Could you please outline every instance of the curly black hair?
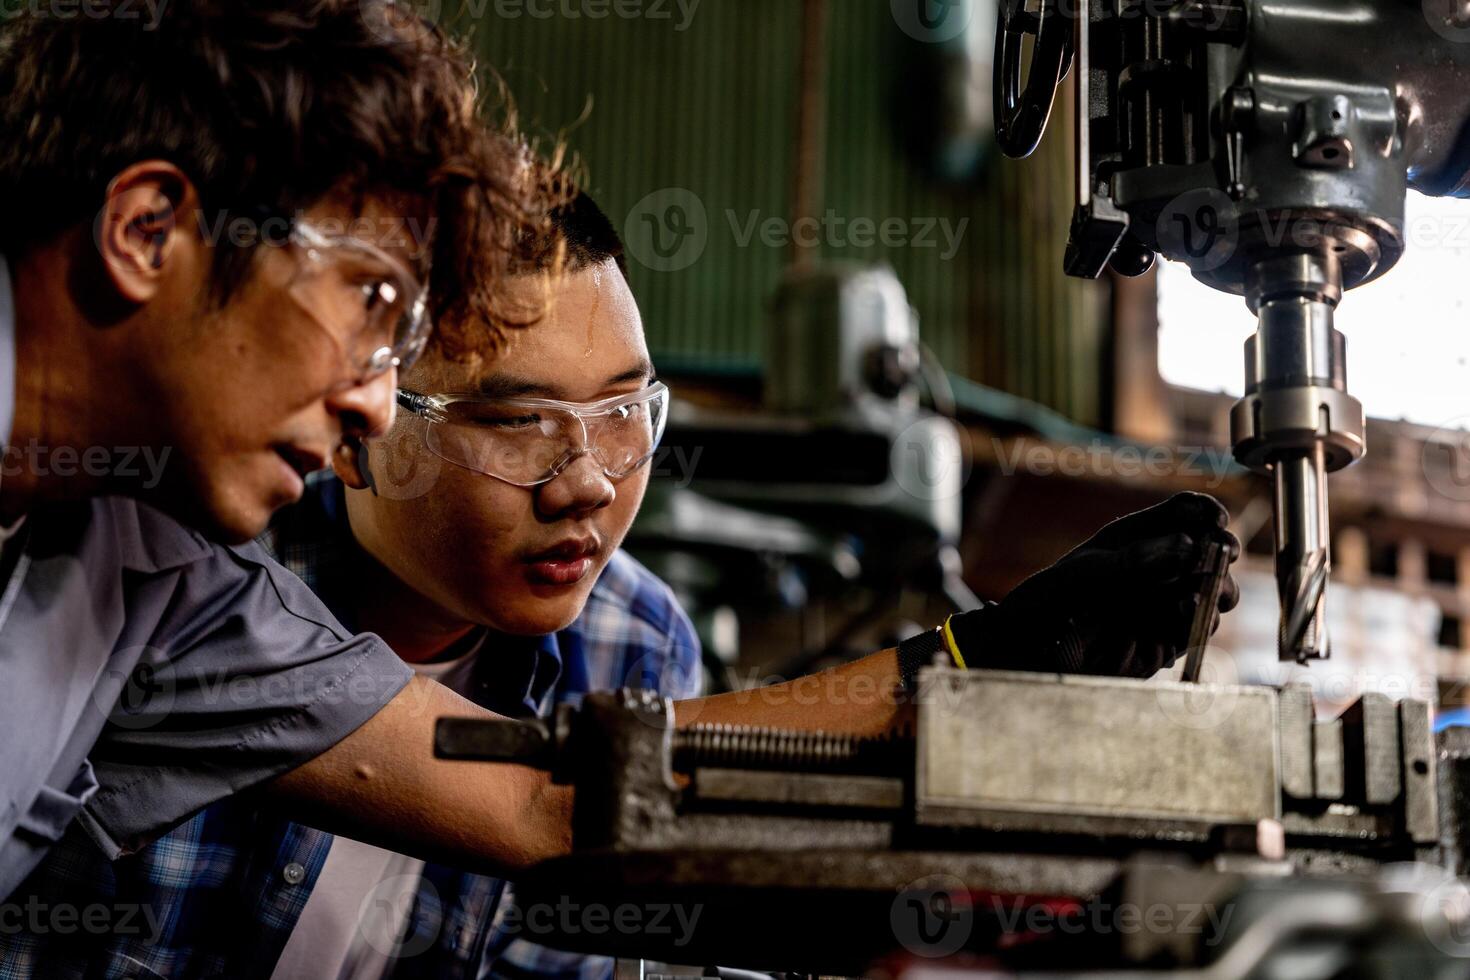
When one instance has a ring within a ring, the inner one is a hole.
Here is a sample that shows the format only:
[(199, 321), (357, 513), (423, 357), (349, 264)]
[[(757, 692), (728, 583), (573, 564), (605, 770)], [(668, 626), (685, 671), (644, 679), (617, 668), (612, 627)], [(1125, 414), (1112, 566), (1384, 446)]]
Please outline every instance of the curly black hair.
[[(94, 218), (113, 176), (136, 161), (164, 158), (179, 167), (193, 182), (206, 215), (266, 207), (285, 213), (299, 212), (334, 194), (414, 203), (430, 215), (430, 284), (439, 344), (451, 354), (492, 349), (505, 328), (533, 321), (537, 314), (502, 302), (499, 286), (518, 265), (556, 263), (550, 214), (573, 196), (557, 153), (545, 158), (517, 132), (514, 108), (502, 85), (482, 84), (464, 45), (402, 5), (376, 0), (170, 0), (153, 23), (135, 0), (93, 0), (64, 17), (35, 6), (0, 24), (0, 197), (9, 212), (0, 224), (0, 254), (20, 255)], [(213, 299), (224, 304), (248, 275), (258, 242), (214, 241)], [(527, 255), (527, 249), (551, 249), (550, 257)]]

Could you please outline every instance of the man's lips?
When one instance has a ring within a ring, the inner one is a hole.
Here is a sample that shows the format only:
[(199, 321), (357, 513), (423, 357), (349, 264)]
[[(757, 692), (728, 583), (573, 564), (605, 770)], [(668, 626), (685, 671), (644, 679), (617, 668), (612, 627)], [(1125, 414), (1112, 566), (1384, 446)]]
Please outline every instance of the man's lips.
[(592, 569), (596, 555), (603, 549), (597, 538), (566, 539), (550, 548), (530, 554), (523, 559), (527, 568), (527, 577), (535, 584), (558, 586), (572, 585), (582, 580)]
[(312, 449), (288, 443), (279, 443), (271, 447), (302, 477), (321, 469), (327, 465), (327, 456)]
[(292, 474), (293, 496), (299, 497), (304, 488), (304, 482), (307, 475), (326, 466), (327, 461), (325, 456), (313, 450), (291, 444), (274, 444), (273, 449)]

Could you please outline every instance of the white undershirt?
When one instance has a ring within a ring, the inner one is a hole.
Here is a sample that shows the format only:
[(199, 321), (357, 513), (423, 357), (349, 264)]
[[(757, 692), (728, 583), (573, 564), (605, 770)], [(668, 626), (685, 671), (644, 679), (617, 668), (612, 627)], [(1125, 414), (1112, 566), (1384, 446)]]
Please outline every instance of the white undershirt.
[[(424, 861), (338, 835), (334, 839), (321, 872), (272, 975), (272, 980), (382, 980), (404, 935)], [(430, 678), (462, 694), (468, 692), (472, 663), (482, 647), (478, 642), (469, 652), (451, 661), (412, 665), (416, 673)]]

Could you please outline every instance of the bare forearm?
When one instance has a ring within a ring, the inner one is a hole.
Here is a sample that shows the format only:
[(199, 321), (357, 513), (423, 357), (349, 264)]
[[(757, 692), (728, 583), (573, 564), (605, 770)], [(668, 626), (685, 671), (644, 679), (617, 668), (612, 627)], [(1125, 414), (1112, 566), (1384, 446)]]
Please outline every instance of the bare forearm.
[(697, 723), (723, 723), (807, 730), (821, 730), (860, 735), (877, 735), (891, 730), (905, 710), (899, 692), (900, 681), (895, 650), (889, 649), (826, 671), (774, 685), (676, 703), (676, 721), (681, 727)]
[[(268, 790), (293, 819), (398, 851), (494, 874), (513, 872), (570, 850), (572, 789), (553, 784), (547, 774), (520, 766), (436, 760), (432, 751), (434, 721), (441, 716), (498, 718), (436, 683), (416, 678), (371, 720), (326, 753), (274, 781)], [(895, 652), (889, 649), (841, 667), (768, 687), (677, 703), (676, 718), (680, 726), (701, 722), (835, 731), (871, 736), (891, 730), (903, 712)]]
[(547, 774), (520, 766), (435, 759), (432, 750), (434, 722), (439, 716), (498, 718), (434, 682), (416, 679), (360, 729), (321, 756), (276, 780), (269, 790), (293, 819), (401, 852), (495, 874), (506, 874), (569, 851), (572, 789), (553, 784)]

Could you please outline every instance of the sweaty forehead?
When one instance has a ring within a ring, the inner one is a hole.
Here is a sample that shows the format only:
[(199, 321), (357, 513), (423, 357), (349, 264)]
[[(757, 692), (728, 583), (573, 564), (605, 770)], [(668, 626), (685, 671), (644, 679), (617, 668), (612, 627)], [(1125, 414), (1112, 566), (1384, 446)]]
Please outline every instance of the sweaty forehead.
[(610, 393), (609, 388), (627, 388), (649, 378), (651, 370), (639, 312), (630, 290), (614, 262), (610, 261), (565, 273), (550, 282), (539, 276), (519, 277), (512, 286), (512, 299), (546, 311), (536, 323), (511, 331), (507, 343), (496, 353), (471, 366), (438, 360), (424, 366), (439, 390), (502, 396), (544, 397), (580, 401)]

